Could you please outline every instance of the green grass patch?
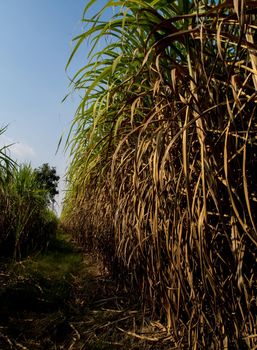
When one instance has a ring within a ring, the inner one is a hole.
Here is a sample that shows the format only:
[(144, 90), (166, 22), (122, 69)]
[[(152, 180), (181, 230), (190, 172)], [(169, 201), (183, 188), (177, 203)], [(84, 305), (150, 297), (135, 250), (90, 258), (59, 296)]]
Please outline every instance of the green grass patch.
[(75, 249), (71, 244), (63, 239), (63, 237), (59, 237), (52, 242), (47, 252), (26, 259), (20, 262), (14, 262), (10, 263), (7, 269), (8, 273), (6, 281), (0, 288), (0, 295), (2, 299), (2, 307), (5, 307), (6, 314), (13, 311), (18, 311), (23, 309), (40, 311), (49, 310), (57, 310), (66, 306), (71, 297), (72, 289), (72, 280), (75, 275), (79, 274), (81, 268), (82, 258), (82, 254)]
[(80, 265), (82, 261), (82, 254), (74, 249), (70, 244), (63, 240), (57, 239), (52, 243), (47, 252), (39, 255), (35, 258), (29, 259), (25, 262), (25, 266), (28, 273), (33, 274), (40, 275), (43, 277), (54, 279), (62, 279), (70, 274), (75, 273), (80, 269)]
[(19, 262), (11, 262), (8, 268), (11, 273), (26, 277), (34, 275), (49, 279), (61, 279), (66, 276), (72, 273), (76, 273), (79, 269), (82, 261), (82, 253), (73, 247), (66, 236), (61, 235), (51, 241), (47, 250), (36, 255), (29, 257), (26, 259)]

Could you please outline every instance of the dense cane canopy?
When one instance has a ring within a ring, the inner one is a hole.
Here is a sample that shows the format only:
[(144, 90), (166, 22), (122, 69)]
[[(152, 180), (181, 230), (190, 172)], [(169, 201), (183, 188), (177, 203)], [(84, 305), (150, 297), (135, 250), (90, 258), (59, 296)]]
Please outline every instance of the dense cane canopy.
[[(151, 308), (153, 317), (159, 317), (172, 335), (171, 339), (177, 344), (189, 349), (252, 348), (256, 345), (256, 328), (257, 186), (256, 178), (257, 148), (256, 134), (257, 128), (257, 7), (255, 1), (207, 1), (125, 0), (107, 2), (106, 6), (92, 18), (87, 19), (87, 10), (96, 1), (90, 1), (85, 10), (83, 21), (87, 24), (86, 31), (75, 39), (75, 46), (68, 65), (85, 40), (90, 40), (92, 48), (88, 55), (88, 63), (74, 76), (73, 85), (83, 96), (76, 112), (67, 143), (71, 150), (72, 160), (68, 175), (69, 186), (62, 215), (64, 224), (87, 249), (95, 249), (101, 254), (108, 269), (141, 296), (142, 303)], [(111, 7), (114, 15), (108, 20), (103, 20), (110, 11)]]
[[(43, 179), (38, 177), (41, 174), (40, 169), (33, 170), (31, 166), (26, 164), (19, 165), (11, 158), (9, 146), (3, 146), (0, 150), (0, 247), (0, 261), (3, 258), (10, 258), (19, 259), (26, 256), (31, 253), (46, 249), (51, 239), (56, 236), (58, 220), (54, 212), (49, 209), (49, 197), (53, 198), (52, 186), (42, 186)], [(0, 129), (0, 137), (6, 130), (6, 126)], [(57, 184), (57, 177), (54, 169), (54, 176), (55, 184)]]

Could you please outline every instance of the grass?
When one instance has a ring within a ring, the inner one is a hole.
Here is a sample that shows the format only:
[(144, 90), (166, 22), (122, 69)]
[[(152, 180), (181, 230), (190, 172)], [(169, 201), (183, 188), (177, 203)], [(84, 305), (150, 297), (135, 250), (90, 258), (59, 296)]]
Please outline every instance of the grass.
[(38, 255), (36, 259), (27, 260), (24, 264), (25, 269), (29, 274), (42, 276), (42, 277), (56, 280), (57, 279), (64, 279), (73, 273), (77, 272), (82, 260), (82, 254), (77, 251), (74, 251), (74, 248), (62, 238), (59, 238), (52, 242), (51, 242), (49, 247), (46, 253)]
[[(0, 348), (8, 350), (15, 349), (52, 350), (71, 349), (69, 350), (94, 349), (167, 349), (160, 344), (154, 348), (152, 342), (146, 341), (144, 333), (138, 338), (128, 333), (142, 329), (142, 316), (137, 304), (130, 304), (130, 299), (126, 293), (117, 292), (116, 285), (109, 277), (102, 274), (98, 264), (91, 255), (85, 255), (64, 236), (61, 236), (50, 246), (48, 252), (31, 257), (23, 261), (12, 263), (8, 265), (1, 265), (0, 276)], [(157, 332), (152, 330), (152, 335)]]
[[(70, 243), (65, 241), (62, 237), (54, 241), (48, 251), (20, 262), (13, 262), (6, 266), (2, 274), (3, 283), (0, 289), (1, 299), (1, 309), (2, 311), (0, 319), (5, 333), (1, 332), (3, 343), (8, 338), (13, 346), (17, 346), (17, 344), (27, 342), (26, 337), (31, 338), (31, 346), (42, 349), (46, 346), (50, 348), (58, 339), (63, 337), (62, 332), (62, 327), (64, 327), (63, 332), (72, 332), (66, 320), (69, 310), (69, 303), (72, 296), (72, 279), (73, 273), (77, 272), (81, 266), (82, 262), (82, 254), (73, 248)], [(7, 327), (3, 326), (6, 322)]]

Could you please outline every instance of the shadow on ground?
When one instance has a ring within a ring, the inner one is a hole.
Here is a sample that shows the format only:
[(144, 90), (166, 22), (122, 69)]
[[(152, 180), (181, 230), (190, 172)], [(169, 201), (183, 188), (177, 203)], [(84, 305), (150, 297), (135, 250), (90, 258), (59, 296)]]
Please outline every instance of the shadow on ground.
[(117, 292), (114, 282), (102, 273), (96, 260), (91, 255), (85, 255), (70, 243), (64, 240), (57, 240), (50, 248), (48, 252), (18, 263), (2, 263), (0, 273), (0, 350), (16, 349), (29, 350), (62, 349), (66, 350), (107, 349), (165, 349), (165, 344), (156, 340), (166, 333), (158, 323), (146, 326), (142, 322), (142, 317), (137, 306), (131, 304), (131, 300), (125, 293)]

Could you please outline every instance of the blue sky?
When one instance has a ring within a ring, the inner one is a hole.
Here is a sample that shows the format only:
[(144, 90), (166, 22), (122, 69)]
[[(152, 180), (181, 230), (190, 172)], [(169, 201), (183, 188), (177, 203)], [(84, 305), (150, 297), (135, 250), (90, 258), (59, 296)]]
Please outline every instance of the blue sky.
[[(12, 156), (20, 162), (30, 162), (34, 168), (44, 163), (57, 167), (57, 171), (63, 178), (67, 164), (62, 150), (55, 154), (59, 139), (62, 133), (67, 132), (79, 100), (78, 96), (72, 95), (64, 103), (60, 102), (69, 90), (69, 81), (68, 76), (65, 72), (65, 66), (72, 50), (72, 38), (82, 32), (81, 18), (87, 1), (83, 0), (2, 0), (0, 6), (0, 127), (9, 124), (8, 129), (4, 136), (0, 136), (0, 145), (16, 142), (12, 149)], [(75, 58), (69, 72), (70, 76), (86, 62), (86, 49)], [(92, 13), (98, 9), (94, 6)]]

